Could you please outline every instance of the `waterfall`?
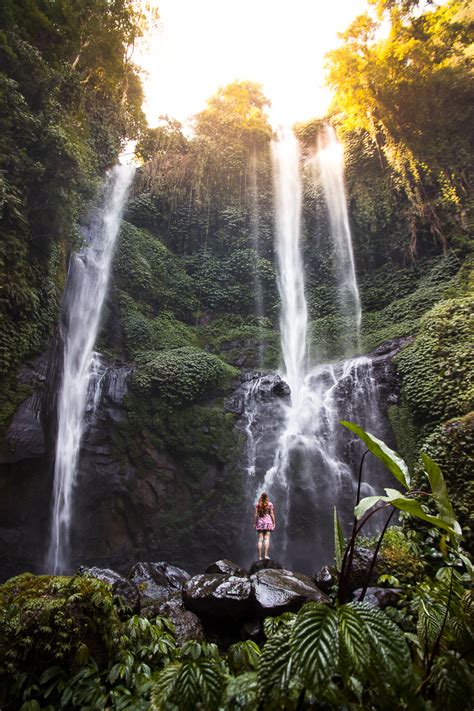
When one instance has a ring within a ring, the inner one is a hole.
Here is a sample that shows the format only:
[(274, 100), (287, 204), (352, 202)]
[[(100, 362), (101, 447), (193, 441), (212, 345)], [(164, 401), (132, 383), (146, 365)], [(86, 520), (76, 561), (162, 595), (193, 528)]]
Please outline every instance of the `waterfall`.
[[(286, 132), (272, 143), (276, 223), (276, 248), (278, 264), (278, 285), (281, 302), (280, 328), (283, 365), (282, 376), (291, 390), (291, 401), (279, 398), (262, 403), (262, 376), (245, 387), (244, 430), (247, 436), (247, 470), (250, 486), (255, 491), (267, 490), (276, 507), (277, 527), (271, 549), (289, 566), (309, 572), (308, 563), (314, 566), (330, 562), (333, 554), (333, 512), (335, 505), (346, 530), (352, 521), (356, 487), (356, 477), (361, 451), (359, 440), (339, 424), (340, 419), (352, 420), (384, 439), (390, 439), (390, 429), (382, 404), (380, 380), (385, 377), (380, 365), (365, 357), (344, 360), (338, 363), (309, 365), (307, 353), (307, 329), (308, 313), (304, 290), (303, 262), (300, 252), (300, 221), (302, 197), (298, 143), (293, 134)], [(344, 190), (342, 148), (337, 142), (333, 130), (327, 127), (316, 158), (327, 201), (338, 278), (340, 309), (350, 322), (347, 328), (346, 353), (355, 349), (358, 340), (361, 311)], [(362, 496), (381, 491), (389, 480), (383, 466), (373, 457), (366, 460)]]
[[(48, 556), (48, 568), (56, 573), (65, 571), (68, 564), (73, 492), (81, 442), (85, 427), (85, 408), (95, 409), (96, 403), (94, 384), (101, 378), (100, 358), (93, 351), (99, 329), (101, 313), (107, 290), (113, 253), (128, 189), (131, 183), (135, 169), (131, 166), (116, 166), (108, 174), (104, 194), (103, 209), (97, 212), (85, 237), (84, 249), (71, 258), (62, 309), (64, 352), (62, 379), (58, 401), (58, 428), (55, 457), (51, 535)], [(90, 390), (93, 390), (91, 403)]]
[(300, 167), (300, 153), (297, 139), (291, 131), (281, 130), (278, 140), (272, 142), (272, 149), (276, 219), (276, 243), (278, 262), (278, 287), (281, 299), (280, 329), (284, 377), (290, 387), (293, 407), (297, 407), (301, 387), (305, 373), (307, 356), (307, 307), (304, 289), (304, 274), (299, 245), (302, 202), (302, 187)]
[(318, 171), (323, 188), (328, 211), (330, 234), (335, 250), (335, 269), (338, 286), (340, 310), (344, 320), (344, 332), (345, 353), (349, 354), (359, 349), (359, 343), (361, 316), (361, 305), (356, 276), (355, 265), (349, 221), (344, 181), (344, 165), (343, 146), (338, 142), (334, 129), (329, 125), (325, 125), (319, 134), (316, 160), (312, 159), (313, 173), (318, 179)]
[(260, 340), (258, 348), (259, 358), (259, 366), (261, 366), (263, 361), (263, 348), (262, 325), (262, 320), (264, 316), (264, 306), (262, 286), (259, 271), (258, 261), (260, 257), (260, 220), (258, 198), (257, 163), (257, 155), (254, 149), (250, 159), (250, 221), (252, 245), (255, 252), (255, 260), (253, 268), (253, 280), (255, 299), (255, 313), (258, 319)]

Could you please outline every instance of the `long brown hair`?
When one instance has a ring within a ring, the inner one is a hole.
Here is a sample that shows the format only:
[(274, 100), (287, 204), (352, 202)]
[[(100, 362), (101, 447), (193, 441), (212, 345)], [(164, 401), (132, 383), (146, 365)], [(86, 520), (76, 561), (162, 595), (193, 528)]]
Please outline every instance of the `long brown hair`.
[(268, 495), (266, 492), (262, 492), (258, 501), (257, 506), (257, 512), (259, 517), (263, 516), (270, 511)]

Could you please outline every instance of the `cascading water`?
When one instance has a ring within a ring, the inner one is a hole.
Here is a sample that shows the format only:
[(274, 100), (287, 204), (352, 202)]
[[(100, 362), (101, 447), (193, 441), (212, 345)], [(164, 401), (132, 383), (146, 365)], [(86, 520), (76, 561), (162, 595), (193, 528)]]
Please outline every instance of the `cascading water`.
[(62, 379), (58, 402), (58, 427), (55, 460), (51, 536), (48, 554), (47, 567), (55, 573), (67, 570), (69, 551), (69, 538), (72, 513), (72, 498), (80, 448), (85, 426), (86, 407), (94, 410), (97, 390), (95, 385), (101, 377), (100, 360), (93, 350), (98, 335), (101, 313), (107, 290), (113, 253), (128, 189), (131, 183), (135, 170), (132, 166), (120, 165), (112, 169), (108, 175), (105, 188), (103, 209), (97, 213), (85, 238), (85, 248), (71, 259), (66, 289), (63, 300), (62, 321), (64, 352)]
[(361, 304), (357, 281), (345, 190), (344, 179), (344, 165), (343, 146), (338, 142), (333, 126), (325, 125), (320, 131), (318, 141), (318, 150), (315, 158), (311, 161), (314, 178), (321, 181), (325, 197), (329, 218), (330, 236), (335, 249), (335, 269), (340, 309), (344, 324), (343, 341), (346, 355), (358, 350), (360, 333), (361, 315)]
[[(340, 419), (352, 420), (385, 439), (390, 438), (390, 430), (380, 406), (379, 385), (371, 359), (362, 357), (331, 364), (323, 364), (309, 367), (307, 353), (308, 313), (304, 290), (303, 264), (300, 252), (300, 220), (302, 197), (298, 143), (291, 133), (282, 134), (272, 145), (276, 220), (276, 248), (278, 259), (278, 284), (281, 301), (281, 343), (283, 363), (282, 377), (291, 389), (291, 404), (278, 398), (271, 413), (268, 402), (263, 410), (259, 402), (262, 377), (247, 386), (245, 405), (245, 427), (251, 464), (248, 468), (254, 490), (267, 490), (275, 504), (278, 516), (278, 526), (272, 547), (288, 566), (309, 571), (307, 567), (331, 562), (333, 542), (333, 510), (335, 505), (344, 523), (348, 525), (353, 515), (355, 479), (360, 451), (358, 440), (338, 423)], [(340, 304), (349, 320), (345, 325), (347, 349), (341, 356), (354, 349), (358, 339), (361, 313), (345, 199), (341, 148), (329, 128), (318, 155), (319, 167), (330, 216), (331, 237), (335, 240)], [(381, 490), (387, 479), (379, 461), (367, 461), (362, 495)], [(281, 423), (276, 430), (272, 425), (272, 420)]]
[(305, 373), (307, 361), (307, 306), (304, 288), (304, 273), (299, 244), (302, 201), (302, 188), (300, 166), (300, 154), (298, 141), (291, 131), (281, 130), (278, 140), (272, 142), (272, 153), (274, 172), (274, 184), (276, 219), (276, 243), (278, 262), (278, 287), (281, 299), (280, 327), (284, 377), (290, 387), (293, 407), (297, 407), (301, 387)]

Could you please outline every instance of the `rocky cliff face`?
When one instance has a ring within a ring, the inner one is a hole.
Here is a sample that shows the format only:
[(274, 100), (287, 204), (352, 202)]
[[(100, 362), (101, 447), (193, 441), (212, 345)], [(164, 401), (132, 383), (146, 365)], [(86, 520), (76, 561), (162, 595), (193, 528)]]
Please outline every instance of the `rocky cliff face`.
[[(255, 546), (252, 517), (256, 481), (250, 471), (249, 433), (263, 443), (257, 450), (257, 470), (262, 471), (272, 459), (283, 421), (282, 406), (290, 398), (288, 388), (276, 374), (243, 373), (225, 399), (192, 406), (166, 416), (158, 401), (150, 400), (145, 411), (140, 411), (140, 400), (130, 388), (131, 366), (103, 362), (96, 375), (95, 397), (90, 396), (87, 411), (88, 427), (83, 441), (75, 495), (75, 512), (71, 536), (73, 556), (71, 570), (82, 564), (108, 566), (125, 571), (133, 559), (166, 560), (181, 565), (193, 573), (199, 571), (210, 558), (232, 557), (246, 564), (253, 559)], [(0, 465), (0, 568), (2, 579), (23, 571), (42, 572), (48, 543), (52, 482), (52, 455), (45, 432), (55, 424), (44, 420), (51, 407), (51, 393), (44, 388), (48, 359), (47, 353), (23, 368), (19, 377), (34, 388), (34, 392), (17, 410), (6, 433)], [(372, 355), (384, 403), (397, 397), (397, 377), (391, 359), (401, 346), (402, 341), (389, 343)], [(258, 406), (253, 414), (249, 411), (248, 400), (251, 390)], [(314, 566), (309, 554), (308, 567)]]

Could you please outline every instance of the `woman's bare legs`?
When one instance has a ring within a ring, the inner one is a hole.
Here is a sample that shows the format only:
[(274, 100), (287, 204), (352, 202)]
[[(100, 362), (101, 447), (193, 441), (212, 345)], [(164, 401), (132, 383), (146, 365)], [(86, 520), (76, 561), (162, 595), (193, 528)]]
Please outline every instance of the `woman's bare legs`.
[(268, 551), (269, 551), (270, 537), (270, 531), (266, 531), (265, 530), (263, 539), (264, 541), (264, 556), (265, 558), (269, 558)]
[(258, 559), (261, 560), (262, 558), (262, 545), (264, 538), (265, 532), (261, 531), (258, 531), (258, 542), (257, 546), (258, 550)]

